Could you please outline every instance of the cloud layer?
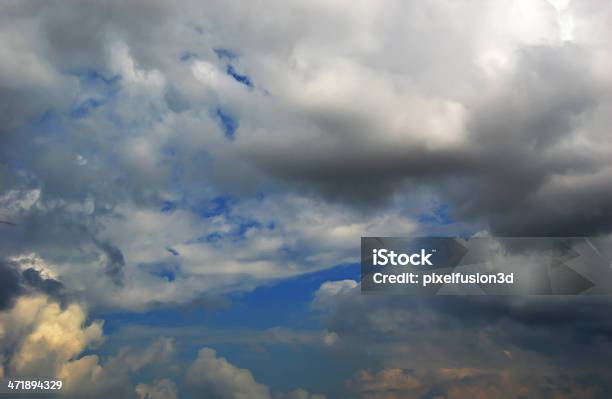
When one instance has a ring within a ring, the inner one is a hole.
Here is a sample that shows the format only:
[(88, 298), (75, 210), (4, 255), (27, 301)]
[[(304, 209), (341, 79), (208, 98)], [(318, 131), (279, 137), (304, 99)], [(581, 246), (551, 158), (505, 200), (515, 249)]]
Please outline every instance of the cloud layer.
[[(88, 312), (143, 312), (189, 304), (222, 303), (217, 297), (247, 292), (263, 285), (357, 261), (359, 237), (484, 233), (495, 235), (553, 236), (608, 235), (612, 232), (612, 73), (612, 7), (604, 2), (502, 0), (450, 3), (442, 0), (357, 3), (346, 1), (277, 2), (197, 1), (102, 2), (60, 1), (4, 1), (0, 6), (0, 222), (0, 251), (0, 341), (2, 373), (43, 375), (45, 370), (67, 379), (67, 395), (97, 397), (178, 398), (186, 386), (192, 393), (227, 398), (320, 398), (303, 390), (278, 392), (205, 345), (185, 375), (150, 368), (173, 357), (173, 340), (162, 337), (145, 348), (129, 347), (104, 356), (94, 353), (104, 340), (102, 322), (88, 319)], [(355, 352), (357, 372), (347, 382), (348, 397), (440, 397), (517, 396), (600, 397), (607, 387), (599, 378), (612, 352), (608, 299), (418, 299), (361, 297), (357, 281), (326, 282), (314, 295), (313, 310), (323, 326), (314, 333), (295, 334), (291, 326), (270, 327), (255, 338), (317, 346), (348, 360)], [(542, 371), (546, 383), (517, 371), (531, 367)], [(577, 367), (584, 367), (592, 385), (580, 383)]]
[[(393, 2), (346, 7), (341, 2), (301, 4), (270, 3), (261, 9), (227, 2), (100, 4), (13, 2), (3, 4), (1, 83), (3, 94), (1, 169), (3, 214), (18, 225), (2, 228), (3, 251), (15, 256), (34, 252), (78, 282), (96, 275), (82, 286), (69, 281), (69, 290), (83, 292), (98, 304), (115, 291), (121, 300), (105, 305), (144, 308), (154, 303), (183, 302), (211, 289), (221, 292), (267, 279), (314, 270), (353, 260), (344, 249), (354, 251), (357, 237), (378, 232), (388, 235), (414, 233), (421, 215), (430, 213), (439, 203), (448, 204), (451, 220), (504, 235), (578, 235), (610, 232), (612, 198), (609, 139), (611, 78), (606, 12), (579, 3), (491, 2), (465, 4)], [(81, 35), (71, 33), (74, 25), (81, 26)]]
[(312, 307), (321, 314), (323, 325), (338, 336), (334, 348), (340, 357), (360, 353), (356, 363), (363, 366), (347, 384), (354, 394), (366, 398), (439, 398), (483, 397), (516, 398), (520, 397), (603, 398), (611, 388), (607, 382), (605, 368), (612, 351), (611, 328), (605, 316), (612, 305), (608, 299), (567, 297), (424, 297), (394, 295), (361, 295), (359, 285), (351, 279), (324, 283), (316, 293)]

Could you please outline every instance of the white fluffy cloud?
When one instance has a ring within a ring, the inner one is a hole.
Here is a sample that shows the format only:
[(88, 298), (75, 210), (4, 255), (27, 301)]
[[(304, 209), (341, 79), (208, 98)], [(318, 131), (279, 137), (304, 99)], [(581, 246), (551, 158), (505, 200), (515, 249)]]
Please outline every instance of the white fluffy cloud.
[[(65, 382), (61, 394), (70, 397), (82, 397), (101, 398), (113, 396), (118, 397), (132, 397), (134, 392), (130, 375), (153, 365), (158, 367), (168, 361), (173, 351), (173, 341), (168, 338), (159, 338), (143, 349), (123, 348), (115, 355), (103, 360), (96, 354), (82, 354), (86, 351), (96, 349), (104, 340), (101, 321), (88, 321), (87, 312), (83, 306), (73, 303), (63, 306), (43, 294), (19, 296), (11, 308), (0, 313), (0, 356), (3, 366), (0, 370), (0, 376), (24, 376), (46, 378), (60, 378)], [(144, 398), (165, 399), (176, 398), (176, 387), (166, 378), (149, 385), (143, 384), (137, 385), (136, 392)]]
[(21, 375), (63, 375), (72, 361), (80, 362), (75, 358), (84, 350), (101, 342), (102, 338), (102, 322), (94, 322), (85, 326), (86, 314), (81, 307), (75, 304), (69, 305), (63, 310), (58, 303), (50, 301), (44, 295), (20, 297), (9, 311), (0, 314), (0, 336), (2, 340), (2, 348), (10, 347), (15, 348), (9, 364), (10, 370)]
[[(204, 293), (216, 294), (235, 289), (247, 289), (267, 279), (291, 276), (340, 264), (358, 262), (357, 252), (360, 236), (385, 234), (408, 235), (415, 231), (416, 223), (398, 209), (395, 213), (382, 213), (363, 220), (358, 212), (320, 201), (296, 196), (272, 196), (263, 199), (247, 200), (225, 213), (203, 219), (192, 211), (179, 209), (169, 213), (161, 213), (158, 207), (117, 206), (112, 214), (96, 217), (97, 222), (105, 226), (93, 243), (81, 236), (81, 250), (72, 252), (73, 256), (67, 257), (64, 244), (55, 240), (42, 239), (40, 243), (19, 241), (19, 234), (11, 240), (16, 246), (13, 259), (26, 267), (33, 267), (61, 281), (73, 293), (87, 298), (90, 303), (112, 308), (145, 309), (152, 303), (184, 303)], [(99, 278), (111, 270), (119, 271), (123, 285), (116, 287), (115, 279)], [(160, 276), (164, 270), (174, 275), (172, 281)], [(25, 252), (34, 247), (39, 253)], [(54, 212), (43, 207), (41, 213)], [(73, 233), (62, 232), (66, 239)], [(33, 207), (44, 206), (35, 201)]]
[(81, 355), (85, 350), (94, 348), (103, 341), (102, 324), (99, 320), (86, 324), (87, 314), (79, 304), (69, 304), (64, 308), (44, 295), (19, 297), (12, 308), (0, 314), (0, 347), (3, 351), (6, 368), (3, 374), (13, 376), (28, 376), (46, 378), (54, 377), (63, 379), (64, 385), (62, 393), (68, 396), (74, 395), (78, 396), (86, 393), (92, 397), (121, 393), (129, 388), (129, 380), (116, 369), (102, 365), (98, 355)]
[(212, 397), (222, 399), (244, 399), (248, 398), (259, 399), (270, 399), (270, 394), (269, 389), (265, 385), (259, 384), (255, 381), (250, 371), (236, 367), (230, 363), (224, 358), (218, 358), (215, 351), (209, 348), (205, 348), (200, 350), (194, 363), (189, 367), (187, 378), (189, 383), (192, 387), (194, 394), (202, 398)]
[(232, 364), (222, 357), (218, 357), (215, 350), (208, 348), (204, 348), (199, 351), (197, 358), (187, 371), (187, 382), (194, 398), (235, 399), (307, 399), (326, 399), (321, 395), (312, 395), (301, 389), (286, 393), (276, 393), (272, 394), (267, 386), (256, 382), (249, 370), (239, 368)]

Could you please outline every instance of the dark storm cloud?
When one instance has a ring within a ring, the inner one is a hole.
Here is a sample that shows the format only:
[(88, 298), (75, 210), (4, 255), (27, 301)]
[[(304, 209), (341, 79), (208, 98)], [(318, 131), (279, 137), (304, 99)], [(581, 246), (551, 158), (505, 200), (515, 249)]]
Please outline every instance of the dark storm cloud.
[(16, 298), (24, 294), (34, 292), (44, 293), (54, 298), (59, 299), (63, 299), (63, 284), (55, 279), (43, 277), (38, 270), (31, 268), (26, 269), (21, 272), (13, 262), (0, 260), (0, 310), (4, 310), (10, 308)]
[[(612, 227), (612, 186), (604, 182), (612, 177), (609, 155), (610, 141), (604, 130), (592, 125), (591, 119), (600, 107), (610, 107), (610, 87), (593, 78), (587, 66), (591, 55), (583, 49), (570, 45), (559, 48), (536, 47), (523, 50), (518, 71), (508, 83), (506, 90), (476, 111), (473, 122), (473, 145), (482, 147), (482, 163), (477, 174), (467, 177), (465, 190), (457, 186), (444, 189), (464, 216), (484, 216), (495, 233), (502, 235), (585, 235), (609, 232)], [(574, 144), (558, 150), (556, 145), (576, 137), (577, 132), (586, 140), (591, 140), (591, 146), (586, 148)], [(573, 175), (578, 177), (568, 184), (555, 187), (554, 179)]]
[[(467, 136), (458, 146), (447, 149), (436, 149), (417, 143), (404, 147), (381, 146), (376, 137), (384, 140), (375, 127), (355, 122), (353, 118), (340, 119), (330, 110), (321, 118), (337, 118), (323, 127), (331, 146), (313, 142), (301, 147), (285, 148), (272, 144), (255, 156), (256, 162), (268, 173), (293, 182), (308, 190), (315, 190), (329, 198), (359, 205), (382, 206), (394, 194), (408, 196), (419, 187), (429, 188), (452, 204), (455, 219), (485, 221), (497, 235), (585, 235), (609, 232), (612, 228), (612, 193), (611, 142), (605, 128), (596, 124), (597, 117), (612, 122), (609, 115), (598, 114), (611, 105), (610, 83), (593, 76), (589, 66), (593, 56), (587, 49), (569, 44), (564, 46), (531, 46), (520, 50), (516, 70), (499, 82), (499, 87), (492, 93), (484, 82), (475, 81), (465, 101), (466, 106), (471, 110), (471, 118), (466, 126)], [(556, 179), (571, 178), (567, 184), (555, 186)], [(580, 138), (589, 144), (581, 147)], [(407, 131), (406, 142), (411, 141)]]
[(11, 306), (15, 297), (19, 295), (22, 291), (20, 284), (20, 275), (15, 269), (6, 262), (0, 261), (0, 310), (3, 310)]
[(42, 292), (54, 298), (62, 298), (64, 288), (62, 283), (54, 279), (42, 277), (40, 272), (37, 270), (32, 268), (28, 268), (22, 272), (22, 277), (24, 284), (40, 292)]

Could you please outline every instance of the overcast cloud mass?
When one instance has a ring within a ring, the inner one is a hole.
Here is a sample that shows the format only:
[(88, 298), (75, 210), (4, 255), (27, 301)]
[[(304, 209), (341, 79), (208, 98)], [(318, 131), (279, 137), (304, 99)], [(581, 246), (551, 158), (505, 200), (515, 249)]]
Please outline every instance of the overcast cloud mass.
[(0, 254), (0, 375), (64, 377), (67, 397), (256, 399), (413, 398), (610, 398), (609, 361), (612, 357), (611, 301), (607, 298), (418, 298), (361, 296), (356, 268), (360, 236), (460, 235), (527, 236), (611, 236), (612, 221), (612, 6), (606, 1), (537, 0), (489, 1), (262, 1), (7, 1), (0, 2), (0, 222)]

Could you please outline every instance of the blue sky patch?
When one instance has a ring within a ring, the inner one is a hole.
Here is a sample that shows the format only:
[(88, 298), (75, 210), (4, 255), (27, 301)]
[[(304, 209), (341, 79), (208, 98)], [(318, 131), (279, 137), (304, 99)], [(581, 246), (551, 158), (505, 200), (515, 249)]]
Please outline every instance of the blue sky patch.
[(249, 230), (254, 229), (261, 229), (261, 223), (255, 220), (246, 220), (241, 222), (240, 223), (238, 229), (236, 233), (236, 238), (241, 239), (245, 238), (245, 235)]
[(450, 208), (449, 204), (438, 204), (432, 209), (431, 213), (423, 214), (418, 217), (418, 221), (421, 223), (442, 225), (446, 225), (451, 224), (455, 222), (449, 215)]
[(177, 204), (171, 201), (164, 201), (161, 209), (159, 210), (163, 213), (170, 213), (174, 211), (176, 209), (177, 205)]
[(253, 88), (253, 84), (249, 77), (245, 74), (239, 74), (231, 64), (228, 64), (226, 71), (228, 75), (232, 77), (238, 82), (250, 88)]
[(237, 54), (230, 50), (222, 48), (215, 48), (213, 50), (219, 59), (224, 60), (222, 59), (230, 60), (230, 61), (236, 58), (237, 58)]
[(200, 239), (200, 241), (204, 241), (209, 243), (213, 243), (217, 242), (222, 238), (222, 234), (218, 232), (213, 232)]
[[(227, 299), (231, 300), (232, 306), (221, 311), (217, 311), (211, 314), (206, 307), (199, 308), (192, 308), (190, 312), (177, 312), (177, 308), (170, 308), (147, 311), (143, 313), (133, 312), (110, 313), (98, 315), (108, 321), (110, 328), (114, 320), (121, 319), (124, 323), (147, 324), (161, 326), (192, 326), (205, 325), (219, 327), (271, 328), (281, 325), (287, 328), (318, 328), (320, 324), (310, 308), (310, 304), (316, 292), (324, 282), (349, 279), (354, 280), (359, 280), (360, 268), (356, 263), (351, 265), (340, 265), (332, 268), (305, 274), (291, 278), (271, 282), (267, 285), (263, 285), (250, 292), (231, 294)], [(154, 275), (176, 275), (176, 270), (170, 265), (155, 264), (147, 265), (146, 269)]]
[(78, 77), (82, 85), (83, 84), (92, 84), (101, 83), (108, 86), (111, 86), (117, 83), (121, 80), (121, 75), (114, 75), (107, 77), (102, 73), (96, 70), (92, 69), (83, 69), (70, 72), (69, 74)]
[(230, 210), (230, 202), (231, 198), (228, 196), (219, 196), (209, 201), (204, 207), (204, 209), (199, 212), (203, 217), (208, 218), (217, 216), (225, 214), (229, 214)]
[(230, 140), (235, 138), (235, 134), (239, 126), (238, 121), (228, 113), (220, 108), (216, 108), (216, 118), (220, 126), (223, 131), (225, 136)]
[(199, 58), (199, 56), (197, 53), (190, 51), (185, 51), (181, 54), (180, 59), (180, 61), (185, 62)]
[(80, 119), (86, 117), (92, 110), (97, 108), (103, 105), (104, 103), (103, 101), (93, 98), (89, 98), (80, 104), (74, 109), (70, 113), (71, 118)]

